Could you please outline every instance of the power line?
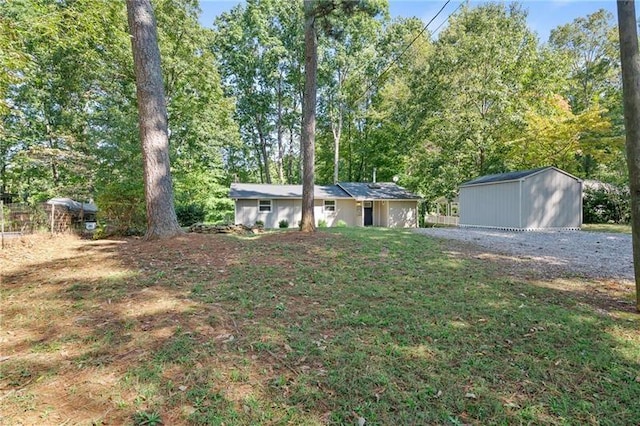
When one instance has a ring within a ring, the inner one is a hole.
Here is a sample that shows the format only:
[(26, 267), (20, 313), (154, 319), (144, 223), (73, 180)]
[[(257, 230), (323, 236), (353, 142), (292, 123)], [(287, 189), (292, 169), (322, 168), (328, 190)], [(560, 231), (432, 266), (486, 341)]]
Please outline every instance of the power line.
[[(359, 101), (374, 85), (378, 83), (381, 78), (389, 71), (394, 64), (397, 64), (398, 60), (402, 57), (413, 44), (427, 29), (430, 24), (435, 20), (451, 1), (452, 0), (447, 0), (437, 13), (427, 22), (422, 29), (407, 46), (403, 49), (401, 53), (395, 57), (392, 61), (374, 80), (360, 96), (356, 98), (355, 102)], [(438, 26), (434, 32), (437, 31), (465, 2), (461, 2), (459, 6)]]
[(450, 17), (458, 11), (465, 3), (463, 0), (453, 12), (449, 14), (445, 20), (437, 27), (433, 30), (433, 33), (435, 33), (448, 21)]

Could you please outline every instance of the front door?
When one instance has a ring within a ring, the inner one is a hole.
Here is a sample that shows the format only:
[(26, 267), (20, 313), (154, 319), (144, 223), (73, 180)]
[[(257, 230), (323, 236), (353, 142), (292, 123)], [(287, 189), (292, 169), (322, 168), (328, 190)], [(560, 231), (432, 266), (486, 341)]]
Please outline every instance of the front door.
[(370, 201), (366, 202), (364, 202), (364, 226), (372, 226), (373, 224), (373, 203)]

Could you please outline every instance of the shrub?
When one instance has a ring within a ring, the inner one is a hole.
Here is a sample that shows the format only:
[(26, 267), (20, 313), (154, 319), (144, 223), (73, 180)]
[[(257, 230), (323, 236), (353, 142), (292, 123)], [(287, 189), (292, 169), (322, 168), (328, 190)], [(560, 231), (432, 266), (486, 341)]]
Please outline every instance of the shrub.
[(142, 185), (137, 186), (116, 182), (101, 188), (96, 197), (96, 203), (100, 209), (97, 215), (98, 221), (105, 226), (104, 233), (104, 237), (115, 236), (119, 236), (140, 235), (144, 234), (146, 227), (146, 216), (144, 194)]
[(279, 228), (288, 228), (289, 226), (289, 224), (287, 220), (285, 219), (283, 219), (279, 221)]
[(264, 226), (264, 222), (261, 220), (257, 220), (255, 223), (255, 227), (259, 228), (263, 228)]
[(191, 203), (187, 204), (180, 204), (176, 206), (176, 214), (178, 222), (182, 226), (190, 226), (196, 223), (200, 223), (204, 222), (205, 218), (205, 211), (202, 205), (195, 203)]
[(347, 223), (343, 220), (338, 220), (336, 224), (336, 227), (347, 227)]
[(630, 199), (628, 190), (614, 187), (593, 188), (586, 188), (583, 195), (583, 219), (585, 223), (629, 223), (630, 219)]
[(327, 226), (327, 221), (324, 219), (320, 219), (318, 222), (318, 228), (326, 228)]

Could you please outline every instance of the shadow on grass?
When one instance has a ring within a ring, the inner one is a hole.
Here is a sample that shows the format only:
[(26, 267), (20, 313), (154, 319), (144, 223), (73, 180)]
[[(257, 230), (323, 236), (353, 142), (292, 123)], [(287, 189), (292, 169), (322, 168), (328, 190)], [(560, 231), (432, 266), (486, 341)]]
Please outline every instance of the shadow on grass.
[(438, 242), (410, 232), (350, 228), (307, 235), (293, 232), (268, 234), (258, 239), (193, 235), (158, 243), (79, 244), (73, 255), (15, 270), (3, 277), (5, 325), (19, 333), (2, 345), (9, 358), (3, 362), (2, 382), (10, 420), (127, 422), (135, 412), (159, 411), (165, 424), (287, 424), (356, 423), (361, 416), (370, 424), (452, 424), (529, 423), (634, 424), (640, 422), (638, 370), (640, 359), (639, 317), (613, 318), (602, 312), (601, 307), (562, 289), (537, 286), (500, 275), (499, 266), (475, 259), (454, 258), (443, 253)]

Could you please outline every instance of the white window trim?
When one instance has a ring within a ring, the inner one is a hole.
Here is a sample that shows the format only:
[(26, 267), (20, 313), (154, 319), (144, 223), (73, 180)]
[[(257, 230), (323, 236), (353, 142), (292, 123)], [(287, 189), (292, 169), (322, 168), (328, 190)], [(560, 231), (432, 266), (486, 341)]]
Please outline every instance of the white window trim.
[[(273, 208), (273, 204), (271, 199), (259, 199), (257, 203), (258, 205), (258, 213), (268, 213), (272, 212)], [(265, 202), (267, 202), (269, 203), (268, 208), (270, 209), (266, 210), (262, 210), (262, 207), (266, 207), (266, 203), (265, 205), (260, 204)]]
[[(323, 211), (327, 214), (335, 214), (337, 209), (337, 201), (335, 200), (324, 200), (323, 205)], [(333, 203), (331, 207), (333, 207), (333, 209), (327, 209), (327, 202), (329, 202)]]

